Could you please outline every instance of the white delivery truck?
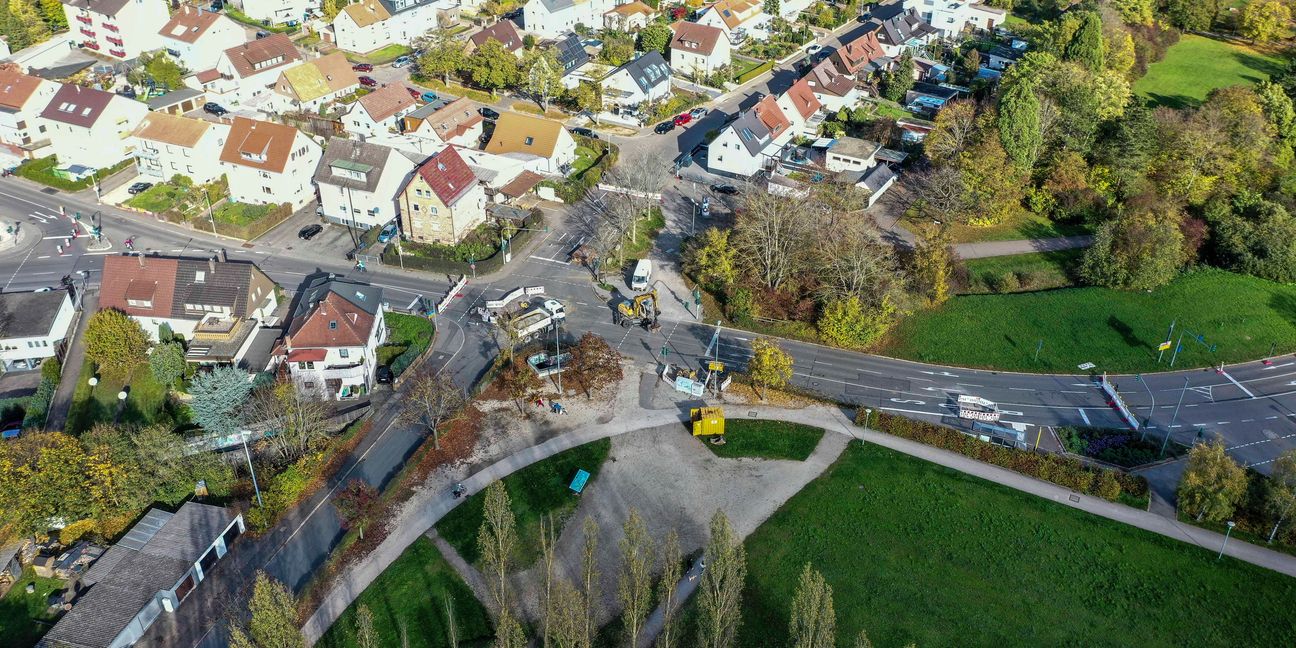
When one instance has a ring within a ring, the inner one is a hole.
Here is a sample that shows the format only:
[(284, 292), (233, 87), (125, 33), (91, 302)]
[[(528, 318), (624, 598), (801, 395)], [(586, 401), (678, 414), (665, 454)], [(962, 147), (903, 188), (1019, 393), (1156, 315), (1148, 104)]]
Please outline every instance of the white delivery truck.
[(633, 290), (637, 291), (646, 290), (650, 284), (652, 271), (651, 261), (647, 259), (642, 259), (637, 262), (633, 272), (629, 286)]

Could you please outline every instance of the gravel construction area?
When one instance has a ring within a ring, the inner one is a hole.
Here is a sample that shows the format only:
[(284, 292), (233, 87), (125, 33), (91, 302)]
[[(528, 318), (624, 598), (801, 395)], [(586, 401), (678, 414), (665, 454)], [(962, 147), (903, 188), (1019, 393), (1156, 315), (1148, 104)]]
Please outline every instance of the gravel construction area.
[[(672, 527), (678, 532), (684, 554), (699, 552), (707, 541), (709, 519), (718, 508), (724, 510), (740, 535), (749, 535), (782, 504), (830, 465), (845, 448), (850, 438), (837, 433), (826, 433), (814, 452), (805, 462), (755, 459), (725, 459), (714, 456), (680, 424), (648, 429), (613, 437), (611, 454), (596, 479), (587, 486), (579, 506), (567, 523), (559, 540), (559, 572), (576, 582), (583, 548), (582, 527), (587, 516), (599, 522), (598, 563), (601, 576), (599, 622), (604, 624), (619, 611), (616, 595), (623, 523), (632, 507), (638, 509), (652, 537), (661, 542)], [(538, 566), (516, 576), (516, 591), (542, 591), (543, 569)], [(529, 617), (539, 618), (537, 606), (527, 600)]]

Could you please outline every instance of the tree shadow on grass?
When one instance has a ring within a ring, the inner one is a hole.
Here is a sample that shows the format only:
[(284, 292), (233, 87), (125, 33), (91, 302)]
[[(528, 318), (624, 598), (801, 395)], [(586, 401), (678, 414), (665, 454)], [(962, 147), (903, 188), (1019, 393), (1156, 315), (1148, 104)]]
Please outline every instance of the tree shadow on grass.
[(1151, 349), (1151, 345), (1143, 341), (1136, 336), (1132, 328), (1122, 320), (1114, 316), (1109, 316), (1107, 323), (1109, 327), (1120, 335), (1127, 346), (1134, 348), (1140, 348)]
[(1296, 327), (1296, 295), (1285, 292), (1275, 292), (1270, 296), (1268, 306), (1290, 324)]

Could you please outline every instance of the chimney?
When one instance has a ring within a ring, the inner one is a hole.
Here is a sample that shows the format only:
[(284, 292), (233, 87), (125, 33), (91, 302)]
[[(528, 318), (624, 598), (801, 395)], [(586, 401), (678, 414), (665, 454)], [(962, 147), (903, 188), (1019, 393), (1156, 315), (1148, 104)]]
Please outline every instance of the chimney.
[(145, 268), (145, 256), (142, 251), (136, 254), (138, 259), (138, 264), (140, 268)]
[(214, 275), (216, 268), (216, 257), (214, 256), (209, 258), (209, 269)]
[(220, 248), (219, 252), (220, 262), (227, 262), (227, 250), (224, 248)]

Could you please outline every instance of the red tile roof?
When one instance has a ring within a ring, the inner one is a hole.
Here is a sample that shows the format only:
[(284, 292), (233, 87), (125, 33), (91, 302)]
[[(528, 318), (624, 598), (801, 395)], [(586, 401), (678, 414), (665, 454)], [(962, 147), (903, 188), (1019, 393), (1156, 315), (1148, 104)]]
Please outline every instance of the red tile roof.
[(802, 78), (791, 87), (784, 95), (790, 99), (803, 120), (807, 120), (821, 109), (822, 105), (813, 92), (806, 78)]
[(182, 3), (180, 7), (158, 33), (164, 37), (188, 43), (194, 43), (213, 25), (221, 18), (221, 13), (209, 11)]
[(374, 122), (380, 122), (391, 117), (400, 111), (415, 105), (415, 100), (411, 95), (407, 87), (402, 83), (393, 83), (360, 98), (358, 102)]
[(681, 21), (671, 25), (674, 35), (669, 45), (673, 51), (680, 51), (700, 54), (709, 57), (713, 52), (719, 40), (725, 37), (723, 30), (713, 26), (690, 22)]
[(767, 95), (753, 107), (753, 111), (762, 124), (766, 126), (773, 137), (777, 137), (790, 127), (790, 122), (778, 105), (776, 97), (772, 95)]
[(248, 119), (243, 117), (235, 117), (220, 157), (221, 161), (279, 173), (283, 172), (287, 165), (299, 131), (292, 126)]
[[(105, 256), (101, 282), (99, 308), (116, 308), (131, 315), (164, 318), (172, 317), (172, 303), (179, 263), (177, 259), (147, 257)], [(130, 305), (131, 300), (148, 303), (148, 305)]]
[(90, 88), (86, 88), (72, 84), (65, 84), (53, 97), (41, 114), (42, 118), (87, 128), (92, 127), (115, 96), (114, 94)]
[(474, 186), (477, 180), (471, 169), (459, 154), (453, 147), (448, 146), (418, 166), (417, 172), (436, 194), (443, 204), (451, 206)]
[(875, 31), (871, 31), (835, 51), (833, 57), (840, 71), (845, 74), (854, 75), (862, 66), (875, 59), (886, 56)]
[(34, 92), (40, 87), (41, 79), (24, 74), (15, 66), (6, 65), (0, 68), (0, 106), (18, 110), (22, 109)]
[(323, 361), (327, 356), (327, 349), (319, 348), (310, 348), (306, 349), (298, 349), (287, 353), (286, 360), (289, 362), (316, 362)]
[(498, 40), (508, 51), (515, 52), (523, 48), (523, 42), (512, 22), (508, 20), (501, 20), (489, 27), (483, 29), (469, 38), (474, 47), (480, 47), (491, 39)]
[(287, 357), (294, 362), (294, 355), (304, 348), (366, 347), (376, 318), (336, 293), (328, 292), (311, 310), (305, 317), (295, 318), (286, 339), (287, 346), (292, 350)]
[(247, 42), (224, 51), (239, 77), (244, 78), (269, 70), (275, 69), (302, 60), (302, 56), (286, 34), (276, 33), (263, 38)]

